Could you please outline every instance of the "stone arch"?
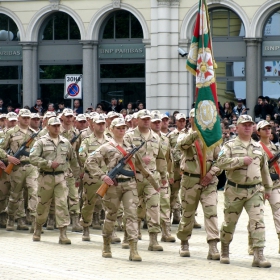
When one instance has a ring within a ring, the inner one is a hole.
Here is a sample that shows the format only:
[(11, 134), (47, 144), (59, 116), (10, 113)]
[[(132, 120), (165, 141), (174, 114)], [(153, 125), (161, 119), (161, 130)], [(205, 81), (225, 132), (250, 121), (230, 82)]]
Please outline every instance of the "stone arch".
[(263, 31), (264, 25), (268, 17), (272, 12), (277, 10), (277, 8), (280, 9), (279, 2), (280, 4), (280, 1), (270, 0), (261, 5), (254, 15), (251, 24), (251, 32), (250, 37), (255, 38), (262, 38), (263, 36)]
[[(208, 3), (208, 8), (223, 7), (228, 8), (235, 12), (240, 18), (242, 21), (244, 25), (245, 31), (245, 37), (249, 37), (250, 31), (250, 22), (248, 17), (244, 11), (239, 5), (232, 1), (228, 0), (224, 0), (220, 2), (212, 2)], [(182, 25), (180, 35), (180, 40), (191, 40), (193, 33), (192, 27), (195, 21), (197, 12), (198, 11), (198, 7), (199, 6), (195, 5), (188, 11), (182, 23)]]
[[(113, 8), (112, 4), (108, 4), (99, 10), (93, 17), (88, 27), (87, 34), (87, 40), (91, 40), (98, 41), (99, 39), (99, 34), (101, 26), (108, 14), (116, 9)], [(141, 13), (136, 9), (130, 5), (126, 4), (121, 4), (121, 9), (125, 10), (131, 13), (137, 18), (141, 25), (143, 30), (143, 39), (145, 40), (149, 40), (150, 38), (149, 30), (146, 22), (145, 19)]]
[(24, 41), (26, 35), (25, 30), (22, 24), (22, 23), (16, 14), (8, 9), (3, 7), (0, 7), (0, 13), (2, 13), (8, 16), (14, 21), (18, 28), (20, 33), (20, 41)]
[(62, 12), (66, 13), (73, 18), (77, 25), (80, 31), (81, 36), (81, 40), (84, 40), (86, 36), (84, 25), (82, 20), (78, 14), (73, 10), (66, 6), (62, 5), (58, 5), (58, 9), (54, 9), (52, 5), (48, 5), (37, 12), (32, 18), (28, 26), (26, 34), (26, 41), (30, 41), (37, 42), (38, 40), (38, 36), (41, 26), (44, 21), (51, 13), (58, 12)]

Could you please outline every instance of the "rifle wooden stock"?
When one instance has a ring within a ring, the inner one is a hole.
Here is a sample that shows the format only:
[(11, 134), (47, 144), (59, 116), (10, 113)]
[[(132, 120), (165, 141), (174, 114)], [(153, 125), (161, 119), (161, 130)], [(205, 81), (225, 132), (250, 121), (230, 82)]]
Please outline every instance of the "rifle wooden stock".
[(13, 163), (9, 163), (8, 165), (4, 170), (4, 172), (8, 174), (9, 176), (12, 171), (14, 166), (14, 164)]
[(96, 192), (96, 194), (100, 196), (102, 199), (108, 190), (109, 189), (109, 185), (104, 182), (102, 184)]

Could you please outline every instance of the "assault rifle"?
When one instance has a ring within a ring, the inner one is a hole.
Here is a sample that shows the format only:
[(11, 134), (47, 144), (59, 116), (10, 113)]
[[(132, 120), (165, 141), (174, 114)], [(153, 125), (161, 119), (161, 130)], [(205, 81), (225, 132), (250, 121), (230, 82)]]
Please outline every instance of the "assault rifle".
[[(135, 147), (125, 156), (118, 162), (118, 164), (106, 175), (109, 176), (114, 182), (115, 187), (117, 185), (116, 176), (120, 174), (121, 174), (128, 177), (132, 177), (135, 175), (133, 171), (124, 170), (123, 168), (129, 161), (133, 156), (145, 143), (144, 140), (139, 147)], [(107, 191), (109, 187), (109, 185), (104, 182), (103, 182), (101, 186), (99, 188), (96, 193), (97, 194), (102, 198), (103, 198)]]
[[(32, 134), (32, 135), (28, 140), (23, 143), (13, 156), (14, 157), (18, 159), (20, 159), (20, 157), (24, 155), (25, 156), (29, 157), (29, 152), (26, 151), (26, 149), (28, 149), (32, 142), (34, 138), (38, 135), (41, 130), (40, 130), (37, 132)], [(7, 167), (3, 170), (9, 175), (12, 172), (14, 165), (13, 163), (9, 163)]]
[[(8, 156), (9, 154), (10, 156), (11, 151), (10, 147), (6, 152)], [(3, 168), (2, 170), (0, 167), (0, 179), (2, 176)], [(6, 160), (2, 160), (2, 161), (5, 165), (7, 161)]]
[(268, 161), (269, 168), (273, 166), (272, 165), (280, 158), (280, 152), (276, 154)]
[(71, 145), (73, 145), (77, 140), (82, 133), (82, 131), (80, 131), (80, 133), (74, 136), (70, 141)]

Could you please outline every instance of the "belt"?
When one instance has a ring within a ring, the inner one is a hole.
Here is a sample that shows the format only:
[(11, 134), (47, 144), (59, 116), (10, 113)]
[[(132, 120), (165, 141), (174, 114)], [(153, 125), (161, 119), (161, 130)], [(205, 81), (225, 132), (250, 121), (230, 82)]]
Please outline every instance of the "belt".
[(201, 178), (201, 175), (199, 174), (194, 174), (186, 172), (183, 172), (184, 175), (190, 177)]
[(119, 183), (127, 182), (131, 180), (133, 178), (116, 178), (116, 181)]
[(238, 184), (233, 182), (229, 180), (228, 179), (227, 184), (228, 184), (235, 187), (239, 188), (243, 188), (247, 189), (248, 188), (252, 188), (260, 184), (260, 183), (248, 185)]
[(63, 171), (58, 171), (50, 172), (44, 171), (40, 171), (40, 172), (43, 176), (46, 175), (54, 175), (52, 176), (62, 174), (65, 172)]

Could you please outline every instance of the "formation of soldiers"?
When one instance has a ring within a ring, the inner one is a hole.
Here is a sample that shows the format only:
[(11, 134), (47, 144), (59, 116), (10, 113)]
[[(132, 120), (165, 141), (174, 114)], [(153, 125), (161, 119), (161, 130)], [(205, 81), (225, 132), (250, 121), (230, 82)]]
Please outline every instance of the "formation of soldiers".
[[(254, 255), (252, 266), (261, 267), (270, 267), (271, 263), (264, 258), (263, 251), (265, 245), (264, 206), (264, 200), (268, 199), (272, 208), (276, 231), (280, 239), (280, 204), (279, 181), (280, 169), (277, 160), (268, 165), (268, 161), (279, 152), (277, 147), (268, 140), (271, 130), (270, 123), (263, 121), (256, 125), (260, 143), (251, 139), (254, 123), (249, 115), (241, 115), (237, 121), (237, 137), (206, 153), (206, 174), (202, 175), (203, 166), (202, 155), (203, 145), (194, 127), (195, 109), (190, 110), (188, 126), (185, 114), (180, 113), (176, 115), (176, 130), (170, 131), (168, 127), (169, 117), (158, 111), (149, 111), (145, 109), (124, 118), (116, 112), (110, 112), (106, 115), (94, 112), (75, 116), (71, 109), (65, 109), (60, 116), (48, 111), (44, 116), (40, 131), (40, 115), (30, 113), (29, 109), (20, 109), (19, 114), (11, 113), (0, 116), (0, 123), (2, 130), (0, 134), (0, 207), (0, 227), (4, 227), (9, 231), (15, 231), (15, 220), (18, 230), (29, 230), (28, 223), (31, 223), (30, 231), (33, 235), (33, 241), (40, 241), (44, 224), (49, 231), (56, 227), (60, 230), (59, 244), (71, 244), (71, 240), (67, 237), (67, 226), (72, 222), (72, 231), (83, 232), (82, 241), (90, 241), (90, 226), (96, 229), (102, 229), (103, 242), (102, 255), (105, 259), (112, 257), (111, 244), (121, 242), (116, 233), (116, 228), (122, 229), (124, 233), (122, 249), (130, 249), (129, 259), (133, 261), (142, 261), (137, 249), (137, 243), (141, 238), (141, 224), (144, 219), (147, 225), (149, 236), (148, 251), (163, 251), (163, 247), (158, 243), (158, 236), (161, 232), (161, 242), (176, 242), (175, 238), (171, 233), (171, 221), (178, 223), (177, 237), (181, 242), (179, 253), (180, 257), (190, 257), (189, 241), (194, 227), (202, 227), (194, 220), (199, 201), (202, 206), (209, 250), (207, 258), (229, 264), (229, 245), (232, 240), (237, 221), (244, 207), (249, 215), (248, 234), (249, 254)], [(218, 228), (217, 205), (217, 191), (218, 177), (224, 169), (226, 173), (224, 220), (220, 232)], [(122, 170), (113, 178), (108, 174), (132, 149), (141, 146), (140, 150), (130, 159)], [(108, 190), (102, 199), (96, 193), (102, 184), (109, 185)], [(216, 246), (221, 240), (221, 254)]]

